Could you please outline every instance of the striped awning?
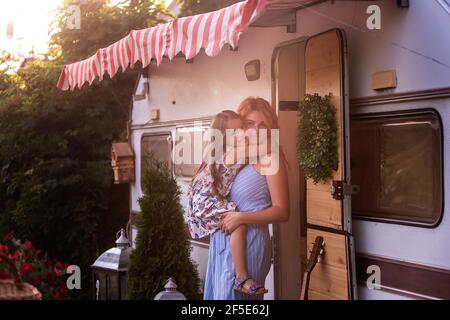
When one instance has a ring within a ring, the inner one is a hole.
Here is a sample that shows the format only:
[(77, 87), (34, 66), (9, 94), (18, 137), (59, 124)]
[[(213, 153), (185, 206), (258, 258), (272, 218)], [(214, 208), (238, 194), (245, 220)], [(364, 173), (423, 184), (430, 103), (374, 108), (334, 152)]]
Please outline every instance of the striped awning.
[(105, 48), (99, 49), (93, 56), (81, 61), (64, 65), (58, 81), (57, 86), (63, 90), (80, 88), (87, 82), (91, 84), (98, 77), (101, 81), (106, 73), (112, 78), (119, 70), (125, 71), (129, 65), (133, 65), (140, 60), (144, 68), (154, 59), (159, 66), (165, 56), (172, 60), (177, 54), (182, 53), (187, 59), (191, 59), (198, 54), (202, 47), (208, 56), (216, 56), (225, 44), (229, 44), (233, 48), (237, 47), (240, 35), (261, 13), (268, 4), (268, 0), (247, 0), (213, 12), (175, 19), (175, 20), (146, 29), (131, 31), (128, 36)]

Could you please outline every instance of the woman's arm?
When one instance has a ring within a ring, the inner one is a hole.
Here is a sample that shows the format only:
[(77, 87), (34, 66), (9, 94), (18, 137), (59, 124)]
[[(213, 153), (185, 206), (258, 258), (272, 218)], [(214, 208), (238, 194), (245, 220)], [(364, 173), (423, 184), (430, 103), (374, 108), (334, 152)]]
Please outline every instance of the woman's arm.
[(275, 174), (266, 176), (272, 203), (272, 206), (261, 211), (253, 212), (251, 214), (239, 212), (228, 212), (223, 214), (223, 218), (221, 226), (223, 231), (230, 233), (234, 231), (240, 224), (269, 224), (283, 222), (287, 221), (289, 218), (289, 194), (287, 172), (286, 167), (283, 161), (280, 161), (279, 169)]

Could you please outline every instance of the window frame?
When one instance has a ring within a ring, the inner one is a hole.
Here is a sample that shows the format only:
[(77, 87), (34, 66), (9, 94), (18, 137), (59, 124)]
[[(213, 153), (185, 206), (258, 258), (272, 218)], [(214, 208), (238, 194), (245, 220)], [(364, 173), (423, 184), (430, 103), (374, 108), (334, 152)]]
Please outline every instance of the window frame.
[(140, 179), (139, 183), (141, 184), (141, 188), (142, 188), (143, 168), (143, 160), (142, 162), (144, 152), (143, 151), (143, 140), (147, 137), (164, 136), (168, 136), (169, 140), (168, 142), (169, 148), (169, 171), (172, 176), (173, 176), (173, 170), (174, 166), (173, 161), (173, 141), (172, 132), (170, 131), (158, 131), (156, 132), (148, 132), (144, 133), (141, 135), (140, 144)]
[[(201, 127), (206, 131), (210, 126), (212, 122), (212, 117), (205, 120), (182, 122), (176, 125), (174, 129), (174, 134), (173, 132), (174, 137), (172, 145), (173, 146), (172, 151), (172, 156), (174, 159), (175, 146), (178, 141), (178, 133), (180, 129), (191, 128), (195, 127), (196, 125), (201, 123)], [(196, 239), (192, 238), (188, 228), (188, 224), (184, 221), (185, 230), (188, 236), (188, 239), (191, 244), (208, 249), (210, 245), (210, 236), (207, 236), (200, 239)], [(178, 175), (176, 169), (177, 165), (173, 159), (172, 171), (174, 178), (185, 183), (191, 184), (192, 179), (195, 174), (192, 176), (188, 176)]]
[[(436, 119), (439, 127), (440, 169), (441, 209), (438, 217), (434, 223), (427, 223), (404, 219), (380, 218), (359, 214), (356, 214), (352, 207), (352, 220), (369, 221), (390, 224), (419, 227), (429, 229), (437, 228), (440, 224), (442, 222), (445, 210), (445, 187), (444, 148), (444, 128), (441, 115), (435, 108), (421, 108), (419, 109), (405, 110), (401, 110), (381, 112), (362, 113), (351, 115), (351, 122), (357, 119), (371, 119), (375, 118), (398, 117), (419, 116), (423, 116), (428, 114), (434, 116)], [(350, 153), (351, 155), (352, 145), (350, 140)]]
[[(180, 129), (193, 128), (195, 127), (197, 123), (193, 122), (189, 121), (191, 122), (181, 123), (177, 125), (176, 126), (174, 132), (173, 148), (172, 153), (172, 157), (174, 157), (175, 146), (178, 140), (178, 133)], [(192, 176), (186, 176), (177, 174), (176, 168), (177, 164), (176, 165), (174, 161), (172, 167), (174, 177), (181, 180), (186, 181), (191, 181), (193, 177), (195, 174)], [(212, 120), (208, 119), (209, 120), (202, 120), (201, 123), (201, 127), (204, 128), (204, 131), (207, 131), (211, 124)]]

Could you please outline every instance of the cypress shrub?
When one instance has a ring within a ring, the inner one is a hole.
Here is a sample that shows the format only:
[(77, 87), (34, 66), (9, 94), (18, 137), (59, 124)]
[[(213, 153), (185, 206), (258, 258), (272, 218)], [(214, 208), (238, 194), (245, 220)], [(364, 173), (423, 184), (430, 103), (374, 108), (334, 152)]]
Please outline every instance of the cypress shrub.
[(183, 211), (180, 201), (180, 191), (176, 182), (165, 164), (160, 163), (150, 156), (147, 161), (146, 170), (143, 174), (142, 185), (144, 194), (139, 200), (141, 212), (137, 218), (136, 223), (138, 232), (136, 240), (136, 249), (131, 253), (128, 274), (128, 298), (133, 299), (153, 299), (158, 292), (162, 291), (168, 278), (173, 277), (177, 284), (179, 290), (189, 299), (199, 299), (199, 280), (197, 271), (190, 258), (190, 245), (184, 224)]

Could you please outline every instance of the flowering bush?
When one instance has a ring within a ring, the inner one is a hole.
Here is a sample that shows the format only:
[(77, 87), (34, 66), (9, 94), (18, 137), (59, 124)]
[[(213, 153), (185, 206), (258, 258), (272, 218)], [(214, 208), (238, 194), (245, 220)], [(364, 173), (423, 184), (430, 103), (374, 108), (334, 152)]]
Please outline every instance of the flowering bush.
[[(66, 285), (65, 275), (68, 264), (64, 264), (57, 260), (49, 258), (43, 251), (33, 246), (31, 241), (23, 242), (15, 238), (12, 232), (8, 232), (0, 241), (0, 252), (9, 257), (15, 264), (23, 282), (29, 283), (35, 286), (42, 294), (43, 299), (64, 299), (69, 297), (69, 291)], [(0, 257), (0, 279), (8, 279), (13, 277), (9, 268), (5, 261)]]

